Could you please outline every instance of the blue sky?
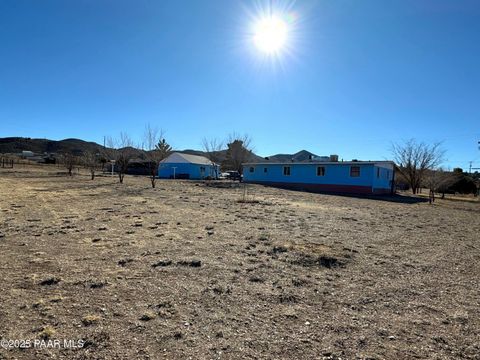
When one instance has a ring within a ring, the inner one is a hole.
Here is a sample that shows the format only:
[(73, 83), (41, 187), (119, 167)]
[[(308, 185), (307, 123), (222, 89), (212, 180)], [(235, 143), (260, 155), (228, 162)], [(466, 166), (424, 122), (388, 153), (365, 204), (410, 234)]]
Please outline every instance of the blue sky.
[(256, 48), (252, 39), (252, 25), (270, 3), (258, 1), (192, 0), (132, 1), (114, 0), (64, 1), (0, 0), (0, 137), (19, 136), (59, 139), (73, 137), (103, 143), (103, 136), (117, 136), (123, 130), (139, 143), (146, 123), (165, 129), (167, 139), (176, 149), (201, 148), (201, 138), (224, 138), (233, 131), (251, 135), (256, 153), (264, 156), (307, 149), (320, 155), (338, 154), (345, 159), (390, 159), (390, 143), (412, 138), (428, 142), (443, 141), (447, 159), (445, 166), (468, 168), (468, 161), (474, 160), (474, 166), (480, 167), (480, 151), (477, 145), (480, 137), (480, 1), (474, 0), (361, 0), (271, 1), (273, 12), (288, 20), (287, 48), (277, 56), (269, 57)]

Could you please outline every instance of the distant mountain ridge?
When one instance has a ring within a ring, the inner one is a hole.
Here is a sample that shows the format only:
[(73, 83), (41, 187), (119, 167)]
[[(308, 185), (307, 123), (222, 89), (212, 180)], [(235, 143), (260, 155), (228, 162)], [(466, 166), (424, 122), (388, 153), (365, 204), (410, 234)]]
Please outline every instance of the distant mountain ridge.
[[(0, 138), (0, 153), (20, 153), (23, 151), (31, 151), (38, 154), (49, 153), (62, 153), (69, 152), (79, 156), (88, 151), (98, 152), (102, 150), (103, 146), (97, 143), (74, 138), (69, 138), (61, 140), (54, 140), (34, 138), (15, 137)], [(299, 162), (308, 161), (311, 157), (315, 157), (316, 155), (306, 150), (302, 150), (294, 154), (277, 154), (265, 158), (252, 153), (252, 157), (248, 161), (253, 163), (264, 162)], [(200, 150), (188, 149), (183, 150), (174, 150), (183, 153), (202, 156), (206, 156), (206, 152)], [(226, 150), (219, 151), (220, 158), (223, 162), (226, 156)]]
[(273, 162), (302, 162), (307, 161), (315, 157), (317, 157), (317, 155), (310, 152), (306, 150), (302, 150), (294, 154), (280, 154), (269, 156), (268, 159)]
[(87, 151), (98, 151), (103, 147), (95, 142), (89, 142), (78, 139), (70, 138), (57, 141), (56, 140), (15, 137), (7, 137), (5, 138), (0, 138), (0, 153), (19, 153), (23, 151), (31, 151), (35, 153), (55, 153), (70, 152), (76, 155), (80, 155)]

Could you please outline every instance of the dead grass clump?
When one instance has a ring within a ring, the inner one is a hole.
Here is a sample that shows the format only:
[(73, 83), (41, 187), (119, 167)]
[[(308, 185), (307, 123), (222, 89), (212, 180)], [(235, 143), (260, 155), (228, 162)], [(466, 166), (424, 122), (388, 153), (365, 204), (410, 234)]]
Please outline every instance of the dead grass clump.
[(325, 255), (317, 256), (313, 256), (309, 254), (297, 253), (295, 259), (291, 261), (292, 264), (299, 265), (306, 267), (319, 266), (327, 268), (341, 267), (345, 265), (344, 261), (338, 258), (331, 256)]
[(40, 285), (43, 286), (49, 286), (58, 284), (61, 280), (60, 278), (55, 277), (52, 277), (45, 279), (40, 282)]
[(153, 320), (156, 316), (156, 314), (155, 313), (151, 311), (146, 311), (139, 319), (142, 321), (148, 321)]
[(163, 318), (168, 318), (176, 314), (176, 311), (173, 304), (169, 301), (165, 301), (153, 306), (152, 307), (156, 309), (157, 313), (157, 315)]
[(251, 199), (239, 199), (238, 198), (237, 203), (254, 204), (259, 204), (260, 202), (259, 200)]
[(325, 267), (330, 268), (338, 266), (342, 266), (343, 264), (338, 258), (330, 256), (321, 256), (317, 258), (318, 263), (322, 266)]
[(92, 337), (87, 337), (84, 344), (83, 348), (93, 348), (98, 350), (99, 349), (104, 347), (108, 345), (110, 341), (110, 336), (107, 332), (103, 331), (99, 331), (101, 332), (95, 332)]
[(298, 302), (298, 297), (292, 294), (287, 294), (283, 293), (285, 294), (281, 294), (278, 299), (280, 303), (285, 304), (293, 304)]
[(258, 239), (260, 241), (268, 241), (269, 239), (267, 235), (263, 234), (264, 235), (260, 235)]
[(201, 261), (199, 260), (191, 260), (189, 261), (183, 260), (176, 263), (179, 264), (177, 265), (192, 267), (201, 267)]
[(99, 322), (100, 321), (100, 317), (96, 315), (87, 315), (83, 317), (81, 321), (84, 326), (90, 326), (95, 324)]
[(64, 300), (64, 297), (60, 296), (54, 296), (49, 299), (49, 301), (52, 303), (58, 303)]
[(38, 334), (39, 338), (44, 339), (49, 339), (55, 335), (56, 333), (56, 331), (52, 326), (48, 325), (46, 326), (44, 326), (40, 332)]
[(347, 259), (345, 257), (337, 255), (331, 248), (322, 244), (307, 243), (303, 244), (293, 244), (288, 247), (293, 253), (294, 258), (291, 261), (292, 264), (299, 265), (306, 267), (319, 266), (327, 268), (343, 267), (345, 264)]
[(254, 275), (249, 278), (250, 283), (251, 282), (258, 283), (264, 283), (265, 281), (264, 279), (255, 275)]
[(216, 286), (204, 288), (203, 293), (207, 293), (211, 291), (212, 293), (216, 295), (231, 294), (231, 288), (227, 286), (227, 287), (219, 285), (216, 285)]
[(292, 285), (296, 287), (300, 287), (309, 284), (309, 281), (304, 279), (298, 278), (294, 278), (296, 279), (292, 279)]
[(38, 308), (39, 308), (45, 305), (45, 301), (42, 299), (32, 304), (32, 307), (37, 309)]
[(152, 265), (153, 268), (160, 267), (164, 267), (168, 266), (172, 264), (172, 261), (170, 260), (161, 260), (153, 264)]
[(90, 284), (90, 288), (93, 289), (99, 289), (104, 287), (108, 284), (107, 283), (106, 281), (96, 281), (98, 282), (93, 282)]
[(118, 260), (118, 265), (122, 266), (123, 267), (127, 266), (125, 265), (132, 262), (134, 261), (134, 260), (130, 258), (126, 259), (123, 259), (119, 261)]
[(273, 254), (285, 253), (288, 252), (288, 248), (284, 246), (275, 246), (271, 249), (273, 250), (268, 251), (268, 254), (272, 255)]

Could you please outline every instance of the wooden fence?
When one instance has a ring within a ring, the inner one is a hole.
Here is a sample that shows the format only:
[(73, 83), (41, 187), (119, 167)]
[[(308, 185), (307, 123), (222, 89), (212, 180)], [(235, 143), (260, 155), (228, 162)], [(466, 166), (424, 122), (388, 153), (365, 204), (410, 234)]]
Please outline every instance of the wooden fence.
[(14, 166), (14, 160), (10, 158), (5, 157), (1, 157), (0, 159), (0, 163), (2, 168), (13, 168)]

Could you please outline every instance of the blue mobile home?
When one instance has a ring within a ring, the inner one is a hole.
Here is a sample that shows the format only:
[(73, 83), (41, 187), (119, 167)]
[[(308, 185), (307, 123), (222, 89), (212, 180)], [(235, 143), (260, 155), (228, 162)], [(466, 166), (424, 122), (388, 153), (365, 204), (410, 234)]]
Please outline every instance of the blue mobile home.
[(317, 192), (354, 193), (359, 194), (392, 194), (394, 190), (393, 184), (395, 164), (390, 161), (362, 161), (342, 162), (310, 161), (312, 162), (288, 163), (248, 163), (243, 165), (243, 180), (247, 183), (254, 183), (286, 188)]
[(175, 152), (160, 162), (158, 173), (159, 178), (174, 179), (194, 179), (199, 180), (209, 178), (218, 178), (219, 174), (219, 165), (213, 163), (206, 157)]

